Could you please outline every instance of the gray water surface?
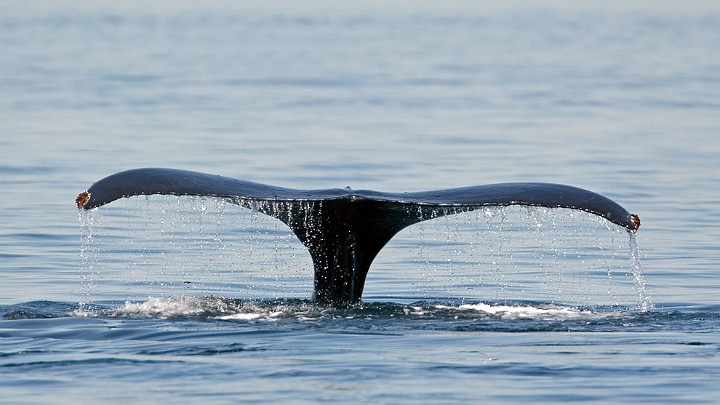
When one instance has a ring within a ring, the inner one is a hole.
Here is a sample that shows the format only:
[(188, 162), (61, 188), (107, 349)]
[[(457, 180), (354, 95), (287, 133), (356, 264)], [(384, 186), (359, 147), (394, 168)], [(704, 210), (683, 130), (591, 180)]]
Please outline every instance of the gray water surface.
[[(720, 345), (719, 255), (720, 101), (720, 9), (698, 2), (609, 4), (604, 7), (554, 3), (549, 6), (401, 3), (389, 5), (310, 2), (303, 5), (180, 2), (166, 5), (36, 2), (3, 5), (0, 15), (0, 299), (0, 391), (4, 403), (165, 403), (169, 401), (213, 403), (478, 403), (716, 403)], [(405, 229), (381, 252), (370, 271), (362, 306), (340, 310), (312, 304), (312, 265), (304, 248), (278, 221), (214, 199), (156, 197), (127, 199), (87, 213), (77, 213), (72, 200), (94, 181), (120, 170), (148, 166), (196, 170), (297, 189), (345, 187), (401, 192), (511, 181), (544, 181), (576, 185), (608, 196), (642, 218), (642, 227), (634, 236), (587, 214), (563, 210), (507, 208), (430, 221)]]

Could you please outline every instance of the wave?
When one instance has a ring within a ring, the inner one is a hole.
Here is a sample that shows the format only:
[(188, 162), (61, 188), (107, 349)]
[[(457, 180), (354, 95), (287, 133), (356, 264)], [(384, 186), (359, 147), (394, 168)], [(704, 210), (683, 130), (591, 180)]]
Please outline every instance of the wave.
[(128, 319), (182, 320), (202, 322), (218, 322), (291, 325), (300, 328), (307, 326), (348, 330), (442, 330), (520, 332), (543, 331), (646, 331), (662, 329), (691, 330), (698, 327), (716, 329), (720, 328), (720, 309), (688, 306), (660, 309), (650, 312), (616, 306), (580, 307), (538, 302), (468, 302), (447, 300), (437, 301), (429, 300), (405, 304), (390, 302), (367, 302), (343, 308), (320, 305), (310, 300), (292, 299), (266, 300), (243, 300), (212, 296), (200, 297), (180, 295), (136, 301), (77, 304), (49, 301), (36, 301), (0, 307), (0, 314), (7, 320), (71, 317), (103, 319)]
[(265, 300), (241, 300), (217, 297), (174, 296), (165, 298), (153, 298), (140, 302), (127, 301), (117, 307), (91, 306), (82, 305), (72, 312), (75, 316), (109, 317), (190, 318), (199, 318), (225, 320), (254, 320), (273, 321), (281, 319), (312, 320), (365, 317), (382, 319), (387, 317), (409, 319), (435, 317), (441, 319), (475, 318), (564, 320), (607, 316), (608, 313), (598, 312), (588, 309), (552, 304), (534, 303), (459, 303), (424, 301), (408, 304), (386, 303), (366, 303), (340, 308), (318, 304), (312, 301), (299, 299)]

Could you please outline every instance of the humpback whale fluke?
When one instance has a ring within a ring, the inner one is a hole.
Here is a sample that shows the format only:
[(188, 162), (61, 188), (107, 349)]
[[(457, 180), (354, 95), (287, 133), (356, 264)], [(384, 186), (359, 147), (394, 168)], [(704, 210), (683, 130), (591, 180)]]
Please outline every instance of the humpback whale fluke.
[(368, 270), (375, 256), (396, 233), (408, 226), (421, 221), (487, 206), (519, 205), (577, 209), (600, 216), (633, 232), (639, 228), (641, 220), (610, 199), (590, 191), (570, 186), (548, 183), (505, 183), (410, 193), (389, 193), (366, 190), (338, 189), (316, 190), (296, 190), (192, 171), (158, 168), (143, 168), (116, 173), (98, 181), (75, 199), (79, 209), (92, 209), (121, 198), (153, 194), (207, 196), (223, 198), (273, 217), (287, 224), (311, 254), (315, 271), (313, 300), (334, 305), (346, 305), (360, 301)]

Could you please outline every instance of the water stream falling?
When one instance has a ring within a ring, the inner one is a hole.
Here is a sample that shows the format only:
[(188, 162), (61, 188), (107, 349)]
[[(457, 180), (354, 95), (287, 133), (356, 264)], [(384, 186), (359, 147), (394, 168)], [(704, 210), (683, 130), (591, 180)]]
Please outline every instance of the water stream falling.
[[(621, 242), (626, 231), (598, 217), (579, 211), (533, 207), (488, 207), (478, 210), (467, 210), (427, 221), (409, 227), (397, 234), (375, 259), (368, 277), (363, 301), (390, 301), (413, 302), (417, 300), (508, 303), (522, 301), (580, 305), (626, 305), (629, 297), (635, 296), (640, 311), (651, 311), (652, 303), (645, 286), (635, 234), (630, 233), (630, 255)], [(283, 203), (238, 201), (201, 197), (150, 196), (124, 199), (110, 206), (80, 213), (82, 245), (80, 253), (83, 270), (83, 302), (92, 302), (94, 296), (113, 297), (120, 301), (175, 296), (210, 296), (249, 299), (278, 299), (309, 298), (312, 292), (313, 268), (308, 252), (286, 225), (261, 213), (269, 210), (284, 211)]]
[(637, 233), (630, 233), (631, 268), (636, 292), (638, 297), (638, 306), (642, 312), (651, 311), (654, 307), (651, 296), (647, 289), (645, 280), (643, 274), (643, 270), (640, 261), (640, 251), (637, 240)]

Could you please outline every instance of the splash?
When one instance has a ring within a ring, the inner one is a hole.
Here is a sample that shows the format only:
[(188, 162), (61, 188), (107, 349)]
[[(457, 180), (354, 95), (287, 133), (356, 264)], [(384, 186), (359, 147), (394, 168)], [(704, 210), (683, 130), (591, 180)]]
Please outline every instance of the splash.
[(233, 306), (231, 301), (221, 299), (212, 297), (202, 298), (191, 296), (175, 296), (177, 297), (159, 298), (151, 298), (143, 302), (136, 302), (128, 301), (119, 307), (105, 312), (103, 315), (114, 317), (145, 317), (166, 319), (167, 318), (190, 317), (196, 318), (200, 317), (217, 316), (228, 313), (236, 313), (237, 309)]

